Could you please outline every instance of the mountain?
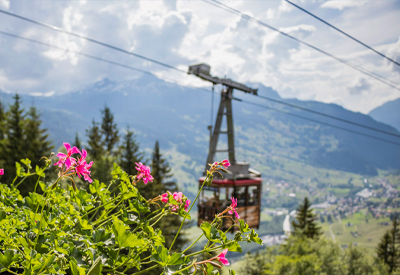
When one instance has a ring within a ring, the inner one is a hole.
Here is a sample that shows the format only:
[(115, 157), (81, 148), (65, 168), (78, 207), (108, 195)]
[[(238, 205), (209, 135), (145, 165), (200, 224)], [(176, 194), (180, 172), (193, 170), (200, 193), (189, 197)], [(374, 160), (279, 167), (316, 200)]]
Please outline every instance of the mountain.
[(389, 101), (378, 107), (369, 112), (369, 115), (376, 120), (392, 126), (398, 130), (399, 132), (400, 130), (400, 98), (399, 98), (392, 101)]
[[(120, 82), (104, 79), (77, 91), (66, 94), (41, 97), (23, 96), (24, 108), (29, 107), (33, 103), (42, 113), (43, 126), (49, 130), (50, 136), (57, 148), (64, 142), (73, 142), (76, 132), (85, 140), (85, 129), (89, 127), (92, 120), (100, 121), (100, 109), (107, 105), (115, 115), (115, 119), (122, 132), (128, 126), (133, 129), (142, 148), (149, 154), (157, 139), (173, 168), (173, 172), (180, 185), (196, 188), (195, 182), (203, 170), (208, 150), (209, 133), (206, 126), (210, 124), (212, 94), (203, 89), (184, 87), (149, 76), (143, 76), (136, 79)], [(235, 90), (235, 97), (264, 106), (263, 108), (239, 101), (233, 102), (237, 159), (250, 161), (252, 167), (260, 171), (267, 177), (282, 179), (298, 182), (314, 177), (328, 181), (334, 170), (347, 182), (350, 173), (373, 176), (378, 174), (378, 169), (389, 170), (400, 167), (400, 146), (373, 139), (303, 119), (298, 116), (320, 121), (399, 143), (398, 138), (339, 122), (268, 101)], [(366, 115), (347, 110), (340, 106), (313, 101), (302, 101), (295, 99), (282, 99), (277, 92), (260, 84), (250, 84), (260, 89), (258, 94), (294, 104), (393, 133), (400, 134), (397, 130)], [(0, 92), (0, 100), (4, 103), (12, 103), (12, 95)], [(215, 119), (220, 97), (215, 92), (214, 96), (213, 119)], [(221, 149), (227, 146), (227, 141), (222, 138), (217, 146)], [(227, 157), (221, 154), (216, 159), (222, 159)], [(276, 108), (280, 113), (268, 108)], [(282, 112), (291, 112), (291, 116)]]

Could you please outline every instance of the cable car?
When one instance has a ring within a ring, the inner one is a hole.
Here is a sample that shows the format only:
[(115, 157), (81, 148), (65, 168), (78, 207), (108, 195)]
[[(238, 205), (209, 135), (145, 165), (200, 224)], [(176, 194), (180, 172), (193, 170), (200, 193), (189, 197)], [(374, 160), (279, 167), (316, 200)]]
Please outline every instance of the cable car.
[[(210, 134), (210, 141), (206, 167), (204, 174), (199, 180), (199, 189), (204, 182), (206, 170), (210, 168), (208, 164), (213, 164), (216, 152), (227, 152), (231, 165), (228, 170), (228, 173), (222, 173), (224, 178), (214, 175), (213, 183), (209, 186), (204, 186), (198, 202), (198, 227), (204, 221), (213, 221), (216, 214), (220, 213), (224, 210), (232, 203), (231, 198), (237, 199), (237, 205), (236, 210), (240, 217), (248, 224), (250, 228), (259, 228), (260, 220), (262, 181), (261, 175), (258, 171), (251, 169), (249, 163), (236, 161), (235, 155), (233, 118), (232, 107), (232, 100), (239, 100), (233, 97), (233, 89), (239, 90), (257, 95), (257, 89), (253, 89), (229, 79), (222, 79), (210, 76), (210, 65), (204, 64), (189, 66), (189, 73), (216, 84), (222, 84), (225, 88), (221, 93), (221, 99), (214, 127), (209, 126)], [(227, 134), (228, 148), (224, 150), (217, 150), (218, 136)], [(233, 221), (238, 222), (234, 213), (231, 218), (224, 218), (222, 228), (227, 229), (232, 225)], [(221, 131), (222, 120), (226, 116), (226, 123), (227, 127), (226, 131)]]

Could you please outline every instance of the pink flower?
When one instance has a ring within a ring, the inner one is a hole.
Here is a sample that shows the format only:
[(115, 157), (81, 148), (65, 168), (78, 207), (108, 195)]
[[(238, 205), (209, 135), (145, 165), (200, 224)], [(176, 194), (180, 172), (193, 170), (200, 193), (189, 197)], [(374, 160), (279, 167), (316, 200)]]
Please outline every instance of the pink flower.
[(65, 164), (67, 170), (72, 165), (74, 165), (76, 164), (76, 160), (73, 158), (71, 158), (71, 155), (75, 153), (80, 153), (79, 149), (76, 147), (74, 146), (72, 149), (69, 143), (64, 143), (64, 145), (67, 150), (67, 154), (66, 154), (59, 152), (57, 155), (58, 158), (59, 157), (58, 163), (57, 161), (54, 165), (58, 165), (61, 169), (64, 164)]
[(0, 175), (4, 175), (4, 169), (2, 169), (4, 168), (0, 169)]
[(226, 250), (223, 250), (223, 252), (216, 256), (216, 259), (222, 263), (224, 265), (228, 265), (226, 266), (230, 265), (230, 264), (226, 258), (225, 257), (225, 256), (228, 251), (228, 249), (224, 249)]
[(150, 181), (151, 182), (152, 182), (154, 178), (151, 176), (150, 169), (148, 166), (146, 166), (139, 162), (140, 163), (135, 163), (136, 165), (136, 170), (138, 171), (137, 178), (138, 180), (142, 179), (145, 185), (146, 184)]
[(191, 202), (188, 198), (185, 203), (185, 204), (184, 208), (187, 213), (188, 211), (188, 209)]
[(232, 209), (228, 211), (229, 214), (233, 214), (233, 211), (238, 219), (240, 218), (240, 217), (235, 208), (237, 207), (237, 199), (235, 200), (232, 196), (231, 199), (232, 203), (230, 207)]
[(226, 159), (222, 161), (221, 164), (222, 166), (223, 164), (224, 168), (227, 168), (232, 165), (228, 162), (230, 161)]
[(179, 203), (182, 202), (183, 195), (182, 192), (176, 193), (178, 192), (174, 192), (173, 197), (175, 200), (176, 201)]
[(168, 201), (169, 194), (167, 193), (165, 193), (160, 196), (162, 197), (161, 200), (163, 203), (167, 203)]
[(92, 182), (92, 179), (90, 177), (91, 172), (89, 170), (91, 167), (93, 163), (93, 161), (88, 164), (87, 164), (85, 159), (86, 159), (87, 154), (86, 150), (82, 149), (82, 151), (81, 158), (77, 161), (76, 165), (75, 170), (79, 178), (83, 175), (84, 179), (90, 183)]

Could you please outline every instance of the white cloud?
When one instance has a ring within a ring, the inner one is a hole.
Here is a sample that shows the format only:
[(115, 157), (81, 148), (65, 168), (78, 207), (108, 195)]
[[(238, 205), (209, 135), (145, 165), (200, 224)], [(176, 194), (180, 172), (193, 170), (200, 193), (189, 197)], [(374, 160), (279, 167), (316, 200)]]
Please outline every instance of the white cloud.
[(9, 10), (10, 2), (9, 0), (0, 0), (0, 7), (7, 10), (8, 8)]
[(340, 1), (336, 0), (332, 0), (326, 2), (321, 5), (321, 8), (326, 8), (342, 10), (346, 8), (358, 7), (363, 5), (366, 3), (363, 1), (352, 0)]
[[(337, 103), (353, 110), (367, 112), (383, 102), (398, 97), (397, 91), (301, 44), (255, 23), (200, 1), (177, 1), (173, 0), (153, 1), (50, 1), (28, 2), (20, 0), (0, 0), (0, 5), (6, 5), (11, 12), (76, 32), (92, 38), (180, 68), (186, 71), (188, 65), (201, 62), (209, 63), (212, 67), (211, 73), (217, 76), (225, 76), (241, 82), (260, 82), (275, 89), (283, 96)], [(85, 58), (70, 52), (40, 46), (0, 35), (0, 89), (8, 91), (19, 91), (23, 93), (44, 93), (50, 91), (65, 93), (80, 89), (98, 79), (107, 78), (117, 81), (135, 78), (138, 74), (128, 70)], [(389, 62), (282, 1), (226, 1), (225, 4), (236, 8), (300, 39), (394, 81), (400, 82), (400, 69)], [(386, 27), (400, 25), (399, 8), (393, 1), (329, 1), (324, 3), (308, 1), (300, 4), (308, 10), (314, 12), (338, 27), (394, 58), (400, 59), (400, 42), (397, 29)], [(161, 77), (185, 85), (210, 86), (207, 82), (170, 70), (150, 62), (120, 53), (68, 35), (48, 30), (1, 14), (2, 30), (91, 55), (151, 71)], [(344, 10), (338, 12), (331, 9)]]

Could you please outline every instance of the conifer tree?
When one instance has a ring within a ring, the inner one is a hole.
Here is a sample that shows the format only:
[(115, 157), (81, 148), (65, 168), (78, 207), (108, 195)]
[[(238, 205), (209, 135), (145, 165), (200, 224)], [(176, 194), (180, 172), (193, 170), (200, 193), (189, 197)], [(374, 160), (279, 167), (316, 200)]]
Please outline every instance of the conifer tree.
[[(146, 185), (141, 184), (137, 186), (141, 194), (147, 199), (153, 198), (168, 191), (172, 192), (177, 192), (178, 190), (176, 183), (172, 181), (168, 181), (169, 178), (173, 176), (167, 160), (162, 155), (160, 149), (159, 142), (156, 141), (154, 149), (152, 153), (151, 166), (152, 175), (154, 180)], [(176, 215), (168, 215), (160, 220), (155, 227), (161, 229), (165, 238), (165, 247), (169, 248), (180, 226), (182, 219)], [(182, 251), (183, 246), (189, 241), (182, 231), (177, 238), (171, 251)], [(151, 275), (157, 275), (161, 273), (162, 269), (158, 268), (147, 272)]]
[(81, 150), (82, 148), (82, 144), (80, 139), (78, 133), (76, 133), (74, 144), (74, 146)]
[(139, 145), (136, 140), (135, 137), (134, 132), (132, 131), (128, 128), (126, 133), (124, 137), (123, 143), (121, 147), (121, 152), (120, 165), (122, 169), (130, 175), (135, 175), (137, 171), (135, 168), (135, 163), (137, 162), (141, 162), (143, 158), (143, 153), (141, 153), (139, 149)]
[(32, 106), (28, 112), (28, 117), (25, 123), (25, 149), (27, 157), (32, 161), (33, 166), (39, 164), (39, 159), (43, 156), (48, 156), (53, 147), (50, 141), (48, 141), (48, 136), (47, 129), (42, 129), (41, 126), (42, 122), (36, 108)]
[(4, 141), (5, 136), (6, 118), (6, 114), (5, 109), (2, 103), (0, 101), (0, 143), (3, 139)]
[(4, 157), (5, 155), (4, 149), (6, 133), (6, 114), (4, 106), (0, 100), (0, 167), (4, 167), (5, 163)]
[(103, 154), (104, 153), (103, 144), (101, 133), (97, 123), (93, 120), (92, 122), (92, 126), (88, 129), (87, 128), (86, 132), (88, 139), (88, 150), (87, 148), (88, 153), (91, 157), (94, 160), (98, 160)]
[[(152, 156), (152, 173), (154, 180), (153, 182), (157, 185), (156, 190), (157, 190), (153, 197), (159, 194), (169, 191), (173, 193), (179, 191), (175, 181), (167, 180), (172, 177), (171, 169), (166, 159), (162, 157), (158, 141), (156, 141), (154, 149)], [(181, 217), (174, 215), (169, 215), (160, 221), (158, 226), (163, 232), (165, 239), (165, 243), (166, 247), (170, 247), (171, 244), (181, 223)], [(182, 251), (183, 247), (188, 241), (185, 234), (180, 234), (176, 240), (172, 249), (172, 251)]]
[[(26, 118), (24, 122), (24, 139), (23, 141), (24, 145), (23, 149), (25, 153), (24, 158), (30, 159), (32, 168), (35, 169), (36, 165), (40, 167), (44, 163), (40, 161), (43, 156), (49, 156), (53, 147), (51, 143), (48, 139), (47, 129), (42, 129), (41, 126), (42, 122), (36, 108), (34, 106), (30, 107)], [(27, 195), (28, 193), (33, 191), (35, 185), (36, 179), (34, 178), (27, 178), (18, 188), (23, 195)]]
[(392, 228), (390, 232), (391, 237), (390, 252), (390, 256), (389, 265), (390, 269), (389, 272), (391, 273), (396, 270), (399, 265), (400, 256), (400, 252), (398, 248), (398, 245), (400, 241), (400, 232), (399, 225), (397, 217), (396, 216), (393, 220), (392, 224)]
[(313, 209), (311, 209), (311, 203), (306, 196), (302, 205), (301, 203), (297, 209), (296, 219), (297, 221), (292, 221), (292, 225), (295, 231), (294, 234), (301, 235), (311, 239), (318, 238), (321, 234), (321, 228), (316, 224), (317, 216), (313, 213)]
[(114, 121), (114, 117), (110, 110), (106, 105), (103, 110), (101, 110), (102, 115), (103, 115), (101, 127), (101, 133), (104, 137), (104, 144), (106, 148), (105, 149), (111, 154), (114, 147), (118, 142), (119, 140), (117, 125)]
[(391, 257), (392, 241), (390, 231), (388, 230), (382, 237), (376, 251), (377, 253), (377, 257), (382, 260), (385, 264), (390, 265), (391, 261)]
[(21, 97), (17, 94), (13, 97), (14, 101), (14, 104), (10, 105), (7, 113), (6, 126), (6, 140), (5, 140), (2, 154), (4, 159), (4, 168), (6, 172), (2, 177), (2, 182), (10, 182), (15, 176), (15, 162), (20, 162), (21, 158), (25, 158), (24, 145), (24, 120), (25, 118), (24, 111), (21, 107)]

